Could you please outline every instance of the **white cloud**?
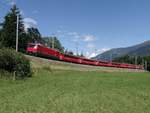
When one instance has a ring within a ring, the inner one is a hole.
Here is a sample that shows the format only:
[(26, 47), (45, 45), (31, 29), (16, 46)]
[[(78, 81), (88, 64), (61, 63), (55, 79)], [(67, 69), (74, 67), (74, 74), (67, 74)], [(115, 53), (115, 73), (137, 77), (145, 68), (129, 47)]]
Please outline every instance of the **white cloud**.
[(62, 33), (62, 31), (60, 30), (55, 31), (58, 33)]
[(35, 10), (31, 13), (36, 14), (40, 11), (36, 10)]
[(64, 27), (65, 26), (62, 25), (58, 26), (58, 29), (64, 29)]
[(89, 57), (90, 55), (91, 54), (87, 51), (85, 54), (86, 59), (87, 58), (91, 58)]
[(79, 34), (76, 32), (68, 32), (68, 35), (72, 35), (75, 36)]
[[(61, 38), (62, 36), (70, 38), (74, 43), (72, 43), (73, 45), (82, 44), (81, 47), (82, 47), (87, 50), (84, 55), (88, 58), (94, 57), (95, 56), (99, 54), (108, 50), (110, 49), (108, 48), (103, 48), (96, 50), (95, 47), (96, 49), (96, 45), (94, 43), (96, 39), (97, 38), (93, 35), (89, 34), (88, 35), (77, 33), (79, 32), (72, 32), (61, 30), (57, 30), (57, 35), (58, 33)], [(80, 49), (81, 49), (80, 47), (79, 51), (80, 53)], [(73, 52), (76, 53), (76, 51)]]
[(32, 18), (24, 18), (24, 20), (23, 20), (25, 25), (25, 29), (33, 27), (36, 27), (37, 25), (37, 21)]
[(16, 4), (16, 0), (4, 0), (8, 3), (7, 4), (12, 6)]
[(94, 52), (86, 52), (85, 55), (87, 58), (91, 58), (96, 56), (100, 54), (109, 50), (111, 49), (109, 48), (101, 48), (101, 49), (93, 51)]
[(75, 32), (68, 32), (68, 35), (74, 37), (75, 38), (79, 38), (80, 37), (79, 33)]
[(100, 54), (109, 50), (111, 49), (109, 48), (102, 48), (98, 50), (97, 53)]
[(87, 43), (87, 48), (91, 49), (95, 48), (95, 45), (91, 43), (89, 43), (88, 45)]
[(89, 35), (81, 34), (77, 32), (64, 31), (64, 30), (63, 26), (60, 26), (59, 29), (62, 29), (63, 27), (63, 30), (59, 30), (56, 32), (60, 32), (59, 33), (62, 38), (61, 34), (62, 35), (65, 37), (67, 37), (71, 39), (71, 41), (76, 42), (82, 42), (87, 43), (88, 42), (92, 42), (96, 40), (96, 37), (94, 35), (90, 35), (89, 33)]
[(53, 36), (60, 37), (65, 37), (64, 33), (65, 32), (61, 30), (57, 30), (57, 31), (52, 33), (51, 35)]
[(23, 15), (25, 15), (23, 10), (20, 10), (20, 14)]
[(96, 56), (97, 54), (97, 52), (93, 52), (87, 51), (85, 54), (86, 59), (87, 58), (91, 58)]
[(69, 32), (66, 34), (70, 36), (68, 37), (71, 37), (73, 42), (78, 42), (80, 38), (81, 37), (79, 33), (75, 32)]
[(94, 41), (96, 38), (95, 36), (91, 35), (84, 35), (83, 37), (82, 35), (83, 41), (88, 42)]
[(97, 54), (94, 52), (88, 52), (88, 50), (85, 54), (86, 59), (87, 58), (91, 58), (96, 56)]
[(12, 6), (16, 4), (15, 1), (11, 1), (10, 4), (11, 6), (12, 4)]
[(70, 36), (71, 38), (72, 36), (73, 41), (76, 42), (78, 41), (89, 42), (95, 41), (96, 37), (92, 35), (86, 35), (80, 34), (76, 32), (69, 32), (66, 34)]

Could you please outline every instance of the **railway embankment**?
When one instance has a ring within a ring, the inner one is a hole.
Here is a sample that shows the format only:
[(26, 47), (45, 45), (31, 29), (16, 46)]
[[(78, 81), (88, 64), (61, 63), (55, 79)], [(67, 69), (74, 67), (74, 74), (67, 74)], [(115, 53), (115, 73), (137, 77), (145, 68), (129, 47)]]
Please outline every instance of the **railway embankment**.
[(41, 69), (43, 68), (53, 70), (68, 70), (83, 71), (93, 71), (108, 72), (146, 72), (145, 70), (131, 69), (120, 68), (108, 67), (101, 67), (95, 66), (85, 65), (70, 63), (59, 61), (47, 59), (33, 56), (26, 55), (26, 57), (30, 59), (31, 60), (31, 64), (34, 69)]

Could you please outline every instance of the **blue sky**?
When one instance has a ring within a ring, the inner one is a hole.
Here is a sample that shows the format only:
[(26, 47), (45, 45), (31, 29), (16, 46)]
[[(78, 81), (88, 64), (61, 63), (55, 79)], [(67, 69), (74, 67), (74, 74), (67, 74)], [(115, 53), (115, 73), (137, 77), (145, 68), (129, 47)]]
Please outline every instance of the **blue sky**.
[(111, 48), (131, 46), (132, 45), (137, 44), (150, 39), (150, 0), (0, 0), (0, 21), (2, 21), (4, 16), (9, 10), (12, 4), (16, 3), (20, 9), (24, 18), (26, 26), (36, 26), (39, 30), (43, 36), (47, 36), (54, 35), (58, 36), (64, 46), (70, 50), (76, 52), (76, 48), (78, 44), (79, 52), (83, 52), (87, 57), (92, 56), (96, 54)]

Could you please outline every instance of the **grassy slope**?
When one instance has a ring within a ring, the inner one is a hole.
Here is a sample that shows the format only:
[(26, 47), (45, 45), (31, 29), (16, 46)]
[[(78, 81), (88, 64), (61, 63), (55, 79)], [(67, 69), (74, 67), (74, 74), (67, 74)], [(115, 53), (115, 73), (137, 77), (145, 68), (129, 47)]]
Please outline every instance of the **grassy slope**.
[(127, 69), (118, 68), (106, 67), (95, 66), (83, 65), (71, 63), (62, 62), (58, 61), (49, 60), (41, 58), (34, 57), (30, 56), (26, 56), (32, 61), (32, 64), (33, 68), (37, 69), (38, 67), (38, 69), (42, 67), (43, 69), (43, 67), (47, 68), (51, 68), (53, 70), (69, 70), (84, 71), (94, 71), (109, 72), (144, 72), (144, 70)]
[(16, 81), (0, 79), (0, 113), (60, 113), (148, 113), (150, 110), (150, 78), (149, 73), (133, 73), (123, 72), (125, 73), (117, 72), (107, 72), (91, 71), (65, 70), (61, 69), (61, 70), (56, 69), (54, 70), (43, 64), (38, 65), (34, 61), (32, 62), (35, 72), (33, 77), (23, 81)]

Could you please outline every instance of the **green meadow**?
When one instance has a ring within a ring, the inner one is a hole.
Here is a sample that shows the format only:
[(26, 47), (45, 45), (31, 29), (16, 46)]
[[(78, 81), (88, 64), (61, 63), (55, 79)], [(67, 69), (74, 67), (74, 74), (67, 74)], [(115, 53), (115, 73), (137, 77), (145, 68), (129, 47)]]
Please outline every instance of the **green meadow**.
[(0, 78), (0, 113), (150, 113), (150, 73), (146, 72), (139, 72), (141, 73), (133, 72), (113, 72), (93, 71), (71, 70), (55, 69), (51, 68), (55, 65), (46, 66), (41, 62), (41, 66), (37, 66), (36, 62), (32, 61), (32, 65), (34, 72), (33, 77), (23, 80), (18, 80), (14, 81), (10, 79), (4, 78)]

